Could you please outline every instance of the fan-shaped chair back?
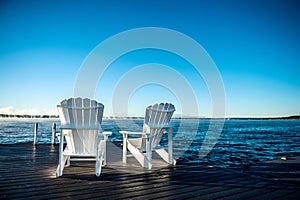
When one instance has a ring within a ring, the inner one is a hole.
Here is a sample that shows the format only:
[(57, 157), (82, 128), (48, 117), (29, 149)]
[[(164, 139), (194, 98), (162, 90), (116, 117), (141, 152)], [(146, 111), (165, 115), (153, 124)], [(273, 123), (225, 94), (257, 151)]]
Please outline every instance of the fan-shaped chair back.
[(146, 108), (144, 124), (144, 132), (150, 133), (152, 139), (151, 143), (151, 147), (154, 148), (158, 146), (162, 136), (164, 129), (162, 128), (168, 125), (175, 110), (175, 106), (169, 103), (159, 103), (161, 104), (156, 104), (149, 106)]
[(101, 128), (101, 124), (103, 115), (104, 105), (93, 100), (85, 98), (71, 98), (62, 101), (59, 105), (57, 105), (58, 110), (61, 122), (61, 126), (66, 128), (70, 128), (70, 130), (64, 130), (69, 132), (66, 135), (67, 144), (69, 149), (70, 153), (83, 154), (88, 154), (95, 155), (95, 149), (97, 133)]

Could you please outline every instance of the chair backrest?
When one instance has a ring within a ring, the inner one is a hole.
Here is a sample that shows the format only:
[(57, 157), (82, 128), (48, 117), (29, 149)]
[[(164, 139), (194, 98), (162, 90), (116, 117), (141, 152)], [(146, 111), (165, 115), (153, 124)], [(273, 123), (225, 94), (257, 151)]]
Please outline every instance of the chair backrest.
[[(155, 148), (159, 143), (161, 139), (163, 131), (163, 127), (167, 126), (168, 125), (175, 110), (175, 106), (169, 103), (159, 103), (161, 104), (156, 104), (149, 106), (146, 108), (144, 124), (148, 126), (143, 125), (145, 126), (143, 128), (145, 132), (149, 132), (150, 130), (150, 133), (152, 140), (151, 144), (152, 148)], [(148, 131), (147, 129), (151, 128)]]
[(80, 128), (99, 127), (102, 121), (104, 106), (103, 104), (97, 102), (97, 101), (86, 98), (83, 99), (79, 97), (80, 98), (72, 98), (63, 100), (60, 104), (57, 105), (58, 111), (62, 126), (63, 125), (72, 127), (72, 126)]
[(73, 153), (83, 155), (83, 154), (94, 155), (95, 153), (96, 141), (97, 133), (101, 128), (101, 124), (103, 115), (104, 105), (96, 101), (85, 98), (71, 98), (62, 101), (57, 107), (59, 115), (61, 122), (61, 127), (68, 128), (70, 129), (63, 129), (67, 143), (70, 153)]

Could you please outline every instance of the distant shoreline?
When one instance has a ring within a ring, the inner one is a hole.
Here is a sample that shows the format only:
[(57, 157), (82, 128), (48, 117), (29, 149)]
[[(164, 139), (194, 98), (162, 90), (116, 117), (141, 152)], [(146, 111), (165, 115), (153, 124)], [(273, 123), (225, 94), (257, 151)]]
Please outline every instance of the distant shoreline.
[(28, 119), (26, 118), (44, 118), (42, 119), (49, 118), (59, 118), (59, 116), (57, 115), (31, 115), (23, 114), (25, 115), (21, 114), (0, 114), (0, 118), (24, 118)]
[[(173, 119), (212, 119), (219, 120), (217, 119), (234, 120), (300, 120), (300, 115), (292, 115), (294, 116), (280, 117), (234, 117), (216, 118), (212, 118), (198, 117), (200, 118), (194, 117), (173, 117)], [(9, 118), (16, 119), (14, 118), (21, 119), (46, 119), (57, 119), (60, 117), (57, 115), (26, 115), (4, 114), (0, 114), (0, 119), (3, 118)], [(137, 119), (135, 120), (141, 119), (145, 119), (142, 117), (120, 117), (104, 116), (103, 119)]]
[(300, 120), (300, 115), (293, 115), (295, 116), (279, 117), (233, 117), (227, 118), (225, 119), (232, 120)]

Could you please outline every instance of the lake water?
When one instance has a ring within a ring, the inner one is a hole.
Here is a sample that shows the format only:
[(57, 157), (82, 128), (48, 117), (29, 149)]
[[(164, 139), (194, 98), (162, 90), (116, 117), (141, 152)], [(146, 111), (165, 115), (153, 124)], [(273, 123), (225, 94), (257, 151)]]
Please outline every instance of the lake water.
[[(178, 160), (192, 160), (198, 162), (225, 167), (229, 166), (234, 167), (242, 167), (248, 164), (259, 162), (267, 160), (300, 155), (300, 120), (226, 120), (223, 127), (222, 132), (216, 144), (210, 153), (206, 157), (199, 159), (199, 151), (207, 132), (211, 120), (186, 119), (182, 120), (175, 119), (170, 122), (173, 124), (173, 134), (174, 140), (173, 144), (174, 150), (174, 154)], [(57, 123), (57, 131), (59, 131), (60, 123), (58, 119), (0, 119), (0, 144), (32, 143), (33, 139), (34, 123), (39, 122), (38, 133), (38, 144), (51, 144), (51, 131), (52, 123)], [(141, 131), (143, 120), (112, 120), (104, 119), (102, 123), (102, 128), (106, 131), (112, 131), (113, 133), (109, 140), (118, 145), (122, 144), (122, 135), (118, 134), (119, 129), (125, 130)], [(166, 134), (162, 141), (161, 145), (165, 145), (167, 142)]]

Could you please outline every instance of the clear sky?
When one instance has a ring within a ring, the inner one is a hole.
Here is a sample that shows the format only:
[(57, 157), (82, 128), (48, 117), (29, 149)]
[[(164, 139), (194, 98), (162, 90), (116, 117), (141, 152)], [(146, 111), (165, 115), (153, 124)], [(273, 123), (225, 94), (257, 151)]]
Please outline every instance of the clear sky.
[[(128, 29), (147, 27), (161, 27), (175, 30), (187, 35), (195, 40), (204, 47), (215, 63), (222, 77), (226, 94), (226, 117), (237, 117), (284, 116), (300, 114), (300, 1), (282, 0), (246, 0), (242, 1), (224, 0), (197, 1), (193, 0), (172, 1), (144, 0), (114, 1), (94, 1), (88, 0), (84, 1), (28, 0), (0, 0), (0, 112), (38, 114), (49, 114), (56, 113), (56, 103), (73, 95), (74, 84), (81, 65), (85, 58), (99, 43), (112, 36)], [(184, 60), (166, 52), (150, 49), (143, 51), (132, 52), (117, 60), (106, 72), (96, 93), (96, 98), (107, 106), (105, 115), (111, 115), (111, 94), (116, 84), (126, 72), (139, 65), (150, 63), (158, 63), (172, 67), (189, 81), (198, 99), (200, 116), (211, 116), (211, 99), (203, 81)], [(172, 101), (181, 113), (179, 100), (172, 91), (157, 84), (149, 84), (134, 91), (128, 103), (129, 113), (138, 116), (143, 114), (145, 106), (160, 101)], [(186, 117), (190, 113), (182, 113)]]

